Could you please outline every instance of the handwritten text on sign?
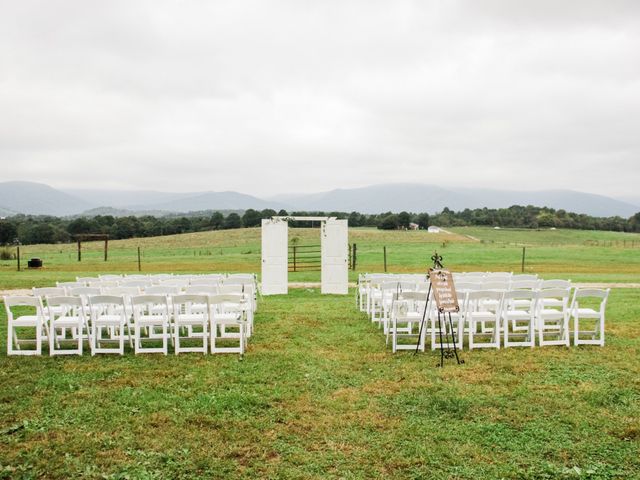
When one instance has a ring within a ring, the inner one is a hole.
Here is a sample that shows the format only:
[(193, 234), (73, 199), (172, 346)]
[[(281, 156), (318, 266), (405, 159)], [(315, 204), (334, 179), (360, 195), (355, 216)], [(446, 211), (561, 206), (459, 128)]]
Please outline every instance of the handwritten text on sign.
[(451, 313), (459, 312), (459, 306), (455, 288), (451, 272), (444, 270), (437, 270), (431, 269), (429, 278), (431, 283), (437, 308), (442, 313), (448, 312)]

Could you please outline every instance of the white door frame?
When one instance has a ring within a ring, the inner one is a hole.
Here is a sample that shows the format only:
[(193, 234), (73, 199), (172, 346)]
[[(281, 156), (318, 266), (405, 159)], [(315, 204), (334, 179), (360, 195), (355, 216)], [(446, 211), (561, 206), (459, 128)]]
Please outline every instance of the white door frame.
[(304, 221), (321, 221), (321, 294), (348, 294), (348, 220), (339, 220), (334, 217), (276, 216), (269, 219), (262, 219), (262, 263), (261, 290), (263, 295), (282, 294), (288, 293), (288, 222), (297, 220)]

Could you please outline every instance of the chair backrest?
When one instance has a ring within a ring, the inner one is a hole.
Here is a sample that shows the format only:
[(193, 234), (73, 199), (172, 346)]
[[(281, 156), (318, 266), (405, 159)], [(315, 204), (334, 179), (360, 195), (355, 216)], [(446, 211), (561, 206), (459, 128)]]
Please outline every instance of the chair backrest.
[(600, 304), (599, 309), (601, 313), (605, 313), (604, 312), (610, 291), (610, 289), (581, 288), (577, 288), (575, 292), (574, 297), (572, 301), (572, 308), (579, 307), (579, 303), (582, 299), (586, 299), (587, 301), (594, 300), (599, 300)]
[[(14, 314), (11, 307), (30, 307), (35, 309), (35, 315), (42, 321), (44, 321), (44, 314), (41, 301), (39, 297), (27, 296), (4, 296), (3, 300), (7, 317), (10, 321), (14, 319)], [(31, 313), (26, 313), (26, 315), (31, 315)]]
[(89, 297), (89, 302), (91, 306), (109, 306), (111, 305), (116, 306), (120, 306), (124, 307), (125, 301), (122, 296), (112, 295), (101, 295), (103, 294)]
[(553, 279), (548, 280), (544, 280), (540, 281), (539, 288), (542, 289), (565, 289), (571, 287), (571, 280)]
[(510, 287), (511, 290), (534, 290), (538, 289), (539, 285), (539, 280), (517, 280), (511, 282)]
[[(130, 299), (133, 311), (134, 318), (139, 319), (141, 315), (146, 314), (157, 315), (162, 314), (166, 316), (168, 321), (170, 309), (168, 299), (166, 295), (151, 295), (146, 294), (133, 296)], [(161, 306), (160, 310), (156, 309)]]
[(168, 285), (153, 285), (145, 288), (143, 293), (146, 295), (178, 295), (181, 291), (180, 287)]
[[(52, 320), (61, 315), (65, 316), (69, 314), (83, 318), (85, 317), (84, 303), (80, 297), (68, 296), (55, 296), (51, 297), (47, 297), (47, 307), (49, 311), (49, 316)], [(57, 313), (52, 307), (65, 307)]]
[(222, 283), (225, 285), (255, 285), (255, 279), (251, 278), (239, 277), (231, 277), (224, 279)]
[(52, 296), (47, 298), (47, 303), (49, 307), (59, 306), (78, 307), (82, 308), (84, 306), (81, 299), (76, 296)]
[(41, 307), (41, 303), (37, 297), (29, 296), (4, 296), (3, 299), (5, 306), (8, 307), (27, 306), (34, 307), (39, 310)]
[(188, 312), (192, 304), (206, 305), (206, 312), (209, 312), (211, 307), (209, 295), (195, 294), (179, 294), (171, 297), (172, 302), (174, 309), (174, 315), (176, 316), (180, 315), (184, 312)]
[(397, 295), (398, 300), (405, 300), (416, 301), (426, 303), (427, 299), (427, 295), (426, 292), (410, 291), (403, 291)]
[(191, 278), (189, 281), (188, 285), (195, 286), (216, 286), (220, 284), (221, 283), (220, 279), (201, 277), (199, 278)]
[(93, 281), (89, 282), (88, 281), (88, 286), (92, 287), (103, 288), (117, 287), (120, 284), (116, 281), (96, 280)]
[(137, 279), (133, 280), (129, 279), (123, 279), (119, 284), (120, 287), (135, 287), (144, 288), (148, 286), (151, 286), (152, 284), (151, 280), (147, 279)]
[(123, 278), (123, 276), (119, 274), (102, 274), (98, 276), (98, 279), (102, 281), (121, 281)]
[(546, 289), (538, 291), (538, 297), (539, 305), (542, 306), (544, 305), (544, 299), (553, 299), (562, 300), (562, 305), (563, 309), (568, 307), (569, 300), (570, 294), (570, 288), (564, 289)]
[(468, 303), (473, 303), (484, 300), (491, 300), (500, 302), (503, 300), (505, 293), (500, 291), (492, 290), (480, 290), (478, 291), (469, 291), (467, 296), (468, 300)]
[(160, 280), (157, 284), (159, 285), (168, 286), (176, 286), (182, 288), (183, 288), (189, 285), (189, 279), (187, 278), (169, 278), (164, 280)]
[(457, 281), (456, 281), (454, 281), (454, 283), (456, 290), (465, 291), (478, 291), (483, 289), (483, 284), (480, 282)]
[(40, 287), (42, 288), (33, 287), (32, 290), (34, 296), (43, 298), (49, 296), (63, 296), (67, 293), (63, 287)]
[(488, 280), (484, 279), (486, 280), (482, 283), (482, 290), (497, 290), (506, 291), (510, 288), (508, 280)]
[(82, 282), (78, 282), (76, 281), (74, 282), (56, 282), (56, 286), (59, 288), (64, 288), (67, 292), (71, 288), (84, 287), (86, 283)]
[(538, 275), (536, 274), (514, 274), (511, 278), (511, 282), (518, 281), (535, 281), (539, 280)]
[(134, 280), (148, 280), (152, 279), (150, 275), (142, 274), (126, 274), (123, 279), (123, 281)]
[(220, 294), (224, 294), (243, 293), (243, 286), (242, 284), (238, 285), (230, 284), (223, 284), (218, 287), (218, 293)]
[(485, 279), (493, 281), (494, 280), (507, 280), (507, 281), (511, 279), (513, 275), (511, 272), (486, 272), (484, 276)]
[(243, 296), (236, 294), (220, 294), (209, 297), (211, 307), (215, 309), (218, 313), (227, 312), (234, 312), (241, 311), (243, 307)]
[(98, 287), (76, 287), (78, 288), (73, 288), (68, 291), (69, 295), (74, 296), (85, 296), (100, 295), (102, 290)]
[(185, 288), (184, 293), (187, 294), (196, 294), (213, 295), (217, 295), (219, 292), (219, 287), (215, 285), (201, 285), (195, 284), (197, 285), (190, 285)]
[(512, 300), (533, 300), (537, 299), (539, 295), (536, 291), (529, 289), (517, 289), (506, 292), (504, 297), (505, 301)]
[[(479, 291), (471, 291), (467, 292), (464, 304), (464, 308), (465, 316), (469, 315), (473, 315), (481, 311), (483, 315), (491, 314), (495, 320), (501, 318), (505, 302), (504, 300), (505, 292), (493, 290), (481, 290)], [(492, 306), (491, 302), (496, 302)]]
[(95, 277), (76, 277), (76, 281), (79, 283), (83, 283), (86, 286), (88, 286), (90, 282), (93, 282), (99, 280)]
[(245, 279), (252, 280), (255, 282), (256, 278), (255, 274), (249, 273), (235, 273), (231, 274), (228, 274), (225, 280), (232, 279)]
[(105, 295), (112, 295), (123, 296), (128, 297), (141, 294), (140, 288), (131, 286), (120, 286), (118, 287), (110, 287), (102, 289), (101, 293)]

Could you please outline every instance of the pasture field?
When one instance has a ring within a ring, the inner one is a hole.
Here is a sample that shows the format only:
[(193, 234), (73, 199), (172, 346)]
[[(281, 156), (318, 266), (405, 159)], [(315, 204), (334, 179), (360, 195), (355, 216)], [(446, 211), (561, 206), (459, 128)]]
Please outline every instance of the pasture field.
[[(612, 289), (607, 312), (607, 346), (555, 347), (463, 352), (464, 364), (434, 368), (440, 357), (435, 352), (391, 354), (380, 331), (355, 307), (354, 296), (320, 296), (318, 289), (293, 289), (288, 296), (263, 297), (256, 318), (256, 330), (243, 360), (236, 355), (145, 355), (62, 357), (6, 357), (6, 313), (0, 308), (0, 478), (186, 479), (191, 478), (395, 478), (480, 479), (509, 478), (616, 479), (640, 478), (640, 294), (638, 288)], [(358, 271), (382, 271), (382, 246), (387, 246), (389, 271), (424, 271), (435, 248), (453, 270), (519, 270), (523, 243), (527, 248), (526, 270), (553, 277), (596, 282), (640, 282), (640, 236), (607, 232), (543, 231), (498, 231), (478, 228), (439, 234), (350, 229), (350, 242), (358, 244)], [(23, 246), (23, 258), (42, 256), (46, 269), (15, 272), (15, 261), (4, 261), (0, 267), (0, 288), (25, 288), (102, 272), (137, 272), (136, 247), (141, 246), (143, 272), (260, 271), (260, 232), (258, 228), (110, 242), (109, 261), (103, 263), (101, 243), (85, 243), (82, 262), (76, 262), (75, 245)], [(289, 229), (299, 244), (318, 243), (319, 230)], [(319, 272), (290, 274), (290, 281), (318, 281)]]
[[(384, 231), (368, 228), (350, 228), (348, 242), (357, 244), (357, 270), (350, 272), (350, 280), (356, 280), (358, 272), (380, 272), (384, 269), (383, 246), (387, 246), (387, 264), (389, 272), (424, 272), (431, 265), (430, 258), (435, 250), (443, 255), (445, 266), (455, 271), (504, 270), (517, 272), (521, 270), (522, 247), (526, 246), (525, 271), (537, 273), (546, 278), (569, 278), (577, 282), (640, 282), (640, 234), (567, 230), (525, 230), (471, 227), (451, 229), (451, 233), (430, 234), (423, 231)], [(24, 268), (29, 257), (42, 257), (45, 269), (16, 272), (16, 260), (0, 261), (0, 289), (53, 285), (57, 281), (71, 281), (77, 276), (89, 276), (101, 273), (137, 273), (137, 247), (141, 249), (142, 272), (260, 272), (260, 228), (252, 228), (125, 240), (109, 241), (109, 261), (103, 262), (103, 244), (99, 242), (83, 242), (82, 261), (78, 262), (75, 244), (21, 246)], [(291, 229), (288, 235), (300, 245), (319, 244), (319, 229)], [(320, 272), (291, 272), (290, 281), (320, 281)]]
[(432, 352), (391, 354), (379, 329), (355, 308), (354, 296), (321, 296), (317, 289), (296, 289), (288, 296), (264, 297), (256, 318), (256, 330), (244, 360), (235, 355), (146, 355), (62, 357), (7, 357), (4, 309), (0, 315), (0, 478), (188, 479), (193, 478), (301, 478), (568, 479), (627, 479), (640, 477), (640, 297), (637, 289), (616, 289), (610, 295), (606, 347), (553, 347), (463, 352), (464, 366), (447, 363), (443, 369), (434, 368), (440, 356)]

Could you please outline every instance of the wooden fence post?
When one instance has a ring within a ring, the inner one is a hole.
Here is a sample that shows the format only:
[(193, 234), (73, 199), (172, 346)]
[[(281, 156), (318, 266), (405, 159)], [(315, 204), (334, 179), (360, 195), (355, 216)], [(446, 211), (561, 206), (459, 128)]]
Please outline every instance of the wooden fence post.
[(297, 246), (295, 245), (293, 245), (293, 271), (296, 272), (297, 270), (297, 264), (296, 266), (297, 260)]
[(384, 271), (386, 274), (387, 270), (387, 251), (386, 246), (383, 247), (384, 265)]
[(17, 260), (17, 271), (19, 271), (21, 270), (20, 259), (20, 246), (17, 246), (17, 252), (16, 256)]
[(81, 240), (78, 239), (77, 244), (77, 254), (78, 262), (82, 261), (81, 260)]
[(521, 272), (523, 272), (524, 274), (525, 268), (525, 263), (526, 247), (523, 247), (522, 252), (522, 257)]
[(108, 240), (109, 239), (105, 238), (104, 249), (104, 261), (106, 262), (108, 258)]
[(137, 253), (138, 267), (138, 271), (141, 271), (141, 253), (139, 245), (137, 248)]
[(353, 244), (352, 255), (352, 270), (355, 271), (356, 269), (357, 260), (357, 256), (356, 251), (357, 253), (357, 248), (356, 243)]

